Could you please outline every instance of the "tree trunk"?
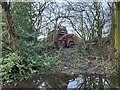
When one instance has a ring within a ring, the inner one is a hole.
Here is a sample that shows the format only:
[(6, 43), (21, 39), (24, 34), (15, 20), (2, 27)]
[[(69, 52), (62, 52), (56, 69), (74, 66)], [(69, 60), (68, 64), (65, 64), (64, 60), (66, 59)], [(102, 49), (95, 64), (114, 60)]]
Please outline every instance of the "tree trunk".
[(16, 39), (16, 35), (13, 23), (12, 17), (10, 11), (10, 1), (9, 4), (6, 2), (2, 2), (2, 7), (4, 10), (5, 16), (7, 20), (8, 31), (10, 35), (11, 39), (10, 37), (10, 41), (12, 44), (12, 48), (13, 52), (17, 50), (18, 48), (18, 44)]
[(111, 13), (111, 20), (112, 22), (110, 34), (110, 43), (113, 48), (114, 44), (114, 32), (115, 34), (114, 28), (115, 24), (114, 26), (115, 22), (115, 18), (114, 15), (115, 17), (114, 8), (114, 3), (112, 4)]
[(117, 2), (116, 5), (116, 23), (115, 21), (116, 26), (115, 31), (115, 35), (114, 40), (115, 38), (115, 43), (116, 55), (115, 53), (116, 57), (116, 58), (118, 62), (118, 70), (120, 75), (120, 2)]
[[(115, 31), (115, 38), (114, 36), (115, 42), (115, 46), (116, 52), (115, 53), (117, 62), (118, 72), (119, 77), (120, 75), (120, 2), (117, 2), (116, 5), (116, 13), (115, 26), (116, 24)], [(118, 79), (118, 80), (119, 90), (120, 88), (120, 79)]]
[(84, 20), (83, 16), (83, 12), (81, 12), (81, 30), (82, 36), (82, 40), (84, 47), (84, 49), (87, 49), (86, 43), (86, 39), (85, 32), (83, 26)]

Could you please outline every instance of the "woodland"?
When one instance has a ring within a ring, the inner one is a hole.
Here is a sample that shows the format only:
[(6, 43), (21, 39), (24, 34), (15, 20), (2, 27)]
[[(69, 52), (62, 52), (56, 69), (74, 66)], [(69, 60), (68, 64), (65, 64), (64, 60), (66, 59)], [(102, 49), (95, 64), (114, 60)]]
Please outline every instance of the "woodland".
[[(1, 71), (0, 76), (2, 77), (2, 81), (3, 85), (10, 85), (17, 80), (17, 82), (30, 78), (37, 73), (41, 74), (50, 73), (65, 73), (70, 75), (83, 73), (82, 74), (88, 73), (86, 74), (94, 74), (105, 75), (103, 74), (112, 75), (120, 75), (120, 2), (74, 2), (66, 0), (63, 2), (53, 2), (49, 1), (37, 2), (38, 1), (32, 2), (0, 2), (0, 6), (1, 8), (0, 13), (1, 17), (0, 28), (1, 55), (0, 60), (0, 65)], [(61, 47), (57, 48), (54, 42), (55, 36), (55, 32), (59, 26), (66, 26), (68, 33), (71, 33), (77, 35), (77, 39), (80, 43), (72, 47)]]

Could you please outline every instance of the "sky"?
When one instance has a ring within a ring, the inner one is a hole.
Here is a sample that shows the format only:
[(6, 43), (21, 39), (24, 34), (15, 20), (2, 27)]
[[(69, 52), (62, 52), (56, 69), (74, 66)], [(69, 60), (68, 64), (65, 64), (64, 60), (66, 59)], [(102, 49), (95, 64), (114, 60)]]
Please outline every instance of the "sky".
[[(42, 3), (47, 2), (49, 2), (47, 1), (62, 3), (60, 2), (65, 2), (67, 1), (66, 0), (5, 0), (8, 1), (14, 1), (18, 2), (16, 1), (20, 2), (18, 1), (22, 2), (20, 1), (25, 2), (25, 1), (30, 2), (35, 1), (38, 2), (44, 2)], [(111, 2), (116, 0), (67, 0), (68, 1), (73, 2), (89, 2), (96, 1), (99, 2), (97, 1), (106, 2)], [(64, 27), (65, 25), (68, 31), (68, 33), (73, 33), (78, 34), (73, 30), (72, 26), (71, 28), (67, 22), (63, 23)], [(40, 36), (40, 38), (43, 38), (43, 36)], [(6, 1), (4, 0), (0, 0), (1, 1)], [(119, 1), (120, 1), (120, 0), (119, 0)]]
[[(74, 30), (70, 25), (67, 21), (63, 23), (62, 22), (62, 26), (65, 26), (67, 29), (69, 34), (72, 33), (77, 34), (79, 36), (75, 30)], [(103, 5), (105, 9), (107, 5), (105, 1), (103, 4)], [(39, 36), (39, 38), (43, 38), (45, 36)], [(106, 30), (110, 28), (106, 28), (105, 30), (104, 28), (104, 31), (108, 31)], [(65, 0), (60, 0), (62, 1), (58, 1), (61, 2)], [(105, 11), (107, 12), (106, 9)]]

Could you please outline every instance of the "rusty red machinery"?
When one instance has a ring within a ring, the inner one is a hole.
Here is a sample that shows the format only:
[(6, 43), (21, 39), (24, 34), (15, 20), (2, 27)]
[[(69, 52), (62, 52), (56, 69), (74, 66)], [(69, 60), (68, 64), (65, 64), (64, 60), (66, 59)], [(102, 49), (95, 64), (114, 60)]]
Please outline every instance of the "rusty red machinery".
[(61, 26), (63, 27), (59, 27), (57, 33), (55, 40), (56, 41), (54, 41), (57, 47), (68, 47), (73, 48), (73, 47), (78, 45), (80, 43), (78, 39), (78, 36), (74, 34), (68, 34), (68, 32), (66, 28), (67, 27)]

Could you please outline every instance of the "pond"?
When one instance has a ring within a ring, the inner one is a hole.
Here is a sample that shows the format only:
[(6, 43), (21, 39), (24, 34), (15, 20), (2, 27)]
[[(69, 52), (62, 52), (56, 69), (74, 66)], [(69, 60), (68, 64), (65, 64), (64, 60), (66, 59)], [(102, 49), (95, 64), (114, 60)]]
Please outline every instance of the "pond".
[(37, 73), (32, 76), (32, 77), (25, 80), (17, 81), (17, 80), (12, 83), (11, 85), (7, 85), (3, 86), (2, 90), (7, 90), (9, 89), (16, 90), (20, 89), (25, 90), (45, 90), (50, 89), (54, 90), (58, 89), (73, 90), (79, 90), (77, 89), (81, 90), (86, 89), (97, 90), (101, 89), (99, 90), (106, 90), (106, 89), (110, 90), (115, 89), (119, 89), (120, 85), (119, 87), (119, 76), (115, 75), (106, 75), (90, 74), (73, 74), (69, 75), (71, 74), (61, 73), (49, 73), (43, 74)]

